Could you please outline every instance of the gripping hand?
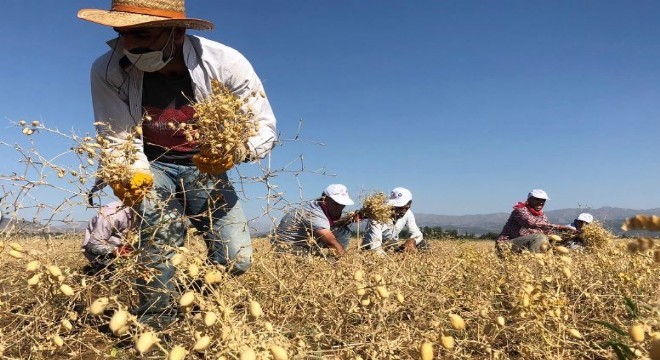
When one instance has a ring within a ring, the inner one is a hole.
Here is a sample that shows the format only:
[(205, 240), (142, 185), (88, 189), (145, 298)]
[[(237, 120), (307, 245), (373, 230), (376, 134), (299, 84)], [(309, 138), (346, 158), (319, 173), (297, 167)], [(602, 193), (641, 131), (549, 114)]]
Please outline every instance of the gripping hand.
[(215, 155), (203, 149), (199, 153), (194, 155), (192, 160), (202, 174), (203, 173), (213, 175), (219, 175), (225, 173), (235, 166), (235, 165), (244, 161), (247, 155), (247, 148), (244, 146), (237, 148), (234, 152), (230, 152), (223, 155)]
[(127, 206), (134, 206), (140, 204), (144, 197), (151, 189), (153, 185), (153, 177), (150, 173), (144, 172), (137, 172), (133, 174), (128, 182), (114, 181), (109, 182), (109, 184), (113, 190), (114, 194)]

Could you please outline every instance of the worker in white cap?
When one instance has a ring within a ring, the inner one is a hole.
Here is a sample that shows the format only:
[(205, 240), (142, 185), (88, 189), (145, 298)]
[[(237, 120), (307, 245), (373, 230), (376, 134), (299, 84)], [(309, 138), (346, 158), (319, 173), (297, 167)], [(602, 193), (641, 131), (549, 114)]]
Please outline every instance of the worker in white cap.
[(575, 229), (568, 226), (551, 224), (546, 216), (543, 212), (543, 208), (546, 202), (549, 198), (546, 192), (540, 189), (533, 189), (528, 194), (526, 201), (517, 203), (513, 208), (513, 210), (500, 235), (496, 242), (496, 248), (500, 254), (508, 247), (513, 251), (518, 252), (525, 250), (533, 252), (545, 252), (549, 247), (549, 243), (547, 235), (556, 231), (567, 231), (575, 233)]
[(590, 224), (594, 221), (593, 215), (589, 213), (584, 212), (579, 214), (575, 220), (570, 224), (568, 226), (575, 230), (577, 233), (565, 242), (565, 246), (571, 249), (576, 250), (581, 250), (585, 248), (584, 242), (580, 235), (582, 232), (585, 225)]
[(583, 226), (587, 224), (591, 224), (595, 218), (589, 213), (584, 212), (579, 214), (577, 218), (570, 224), (567, 226), (571, 227), (579, 232), (582, 230)]
[[(391, 192), (387, 202), (393, 209), (391, 222), (386, 223), (378, 222), (369, 218), (362, 241), (361, 249), (376, 251), (379, 255), (384, 255), (386, 250), (390, 250), (410, 252), (416, 249), (425, 249), (428, 247), (423, 238), (423, 235), (416, 223), (414, 215), (411, 210), (412, 200), (412, 194), (408, 189), (401, 187), (396, 187)], [(399, 237), (404, 228), (410, 233), (410, 238), (401, 241)]]
[(278, 251), (286, 251), (301, 255), (306, 254), (322, 255), (321, 248), (332, 249), (337, 257), (343, 255), (348, 247), (352, 233), (348, 226), (353, 222), (353, 217), (342, 218), (343, 208), (354, 204), (348, 193), (346, 186), (339, 184), (331, 184), (325, 188), (320, 197), (314, 200), (306, 202), (286, 213), (279, 223), (272, 241)]

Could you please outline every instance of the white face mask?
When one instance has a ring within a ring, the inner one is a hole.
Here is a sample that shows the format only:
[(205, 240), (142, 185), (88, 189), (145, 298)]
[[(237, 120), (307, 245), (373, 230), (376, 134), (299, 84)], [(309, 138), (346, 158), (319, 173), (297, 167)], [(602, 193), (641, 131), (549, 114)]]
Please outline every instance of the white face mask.
[(165, 61), (163, 59), (163, 51), (169, 42), (172, 35), (170, 32), (170, 37), (168, 37), (168, 41), (165, 45), (161, 50), (154, 51), (138, 54), (133, 53), (125, 49), (123, 50), (124, 54), (133, 65), (137, 68), (142, 71), (147, 72), (155, 72), (160, 70), (164, 67), (173, 59), (174, 47), (174, 43), (172, 40), (172, 49), (170, 57)]

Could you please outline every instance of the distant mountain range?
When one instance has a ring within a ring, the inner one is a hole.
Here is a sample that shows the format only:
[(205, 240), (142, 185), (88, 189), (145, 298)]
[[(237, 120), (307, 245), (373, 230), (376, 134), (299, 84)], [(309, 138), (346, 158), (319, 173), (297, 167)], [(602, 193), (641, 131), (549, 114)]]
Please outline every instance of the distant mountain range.
[[(509, 217), (510, 213), (499, 213), (455, 216), (415, 213), (415, 216), (418, 226), (442, 227), (444, 229), (456, 230), (460, 233), (472, 233), (479, 235), (490, 232), (499, 233)], [(622, 234), (620, 227), (626, 218), (639, 214), (656, 215), (660, 215), (660, 208), (640, 210), (610, 207), (603, 207), (596, 209), (582, 209), (572, 208), (553, 210), (545, 212), (551, 222), (555, 224), (569, 224), (582, 212), (587, 212), (593, 215), (595, 219), (601, 221), (605, 227), (617, 234)]]
[[(489, 232), (499, 233), (511, 213), (499, 213), (455, 216), (420, 213), (414, 213), (418, 226), (441, 227), (448, 230), (456, 230), (461, 234), (470, 233), (478, 236)], [(616, 234), (622, 234), (620, 227), (626, 218), (639, 214), (654, 215), (660, 215), (660, 208), (640, 210), (610, 207), (602, 207), (597, 209), (582, 209), (572, 208), (549, 211), (545, 212), (551, 222), (557, 224), (569, 224), (582, 212), (589, 212), (606, 227)], [(86, 222), (82, 222), (71, 224), (59, 224), (48, 227), (37, 223), (24, 220), (9, 219), (5, 218), (0, 223), (0, 231), (10, 229), (14, 232), (26, 234), (40, 234), (49, 233), (53, 234), (72, 233), (79, 233), (85, 230)], [(263, 236), (269, 233), (273, 227), (273, 220), (262, 217), (249, 222), (250, 232), (255, 236)], [(279, 223), (279, 219), (275, 219), (274, 224)], [(632, 236), (640, 233), (631, 233)]]

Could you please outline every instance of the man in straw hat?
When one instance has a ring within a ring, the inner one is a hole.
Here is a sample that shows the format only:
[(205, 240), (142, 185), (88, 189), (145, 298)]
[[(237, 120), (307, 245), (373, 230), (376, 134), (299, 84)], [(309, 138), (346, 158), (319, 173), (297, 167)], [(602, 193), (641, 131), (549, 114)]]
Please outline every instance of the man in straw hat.
[(345, 207), (354, 204), (348, 193), (346, 186), (339, 184), (331, 184), (325, 188), (321, 196), (314, 200), (306, 202), (286, 213), (281, 220), (276, 230), (276, 234), (272, 241), (278, 252), (289, 252), (299, 255), (311, 254), (316, 255), (322, 255), (321, 248), (327, 248), (333, 250), (337, 256), (342, 256), (349, 245), (351, 232), (348, 226), (353, 221), (352, 217), (342, 217), (342, 212)]
[[(186, 226), (184, 214), (205, 237), (210, 263), (225, 265), (234, 275), (247, 271), (251, 264), (252, 247), (245, 216), (234, 188), (225, 173), (236, 164), (265, 157), (271, 150), (276, 139), (275, 118), (259, 78), (248, 61), (237, 51), (219, 43), (200, 37), (186, 34), (186, 29), (209, 30), (214, 27), (210, 21), (186, 17), (184, 0), (112, 0), (111, 10), (83, 9), (78, 12), (79, 18), (113, 28), (119, 36), (108, 42), (110, 50), (95, 61), (90, 72), (95, 121), (104, 123), (96, 128), (109, 142), (110, 153), (116, 152), (116, 162), (127, 158), (118, 150), (130, 140), (136, 150), (137, 161), (130, 161), (131, 181), (124, 183), (105, 178), (118, 197), (138, 211), (141, 222), (140, 260), (157, 275), (148, 280), (137, 280), (141, 306), (136, 311), (142, 322), (161, 327), (172, 321), (177, 312), (170, 307), (174, 269), (169, 261), (175, 248), (182, 245)], [(200, 148), (194, 139), (186, 138), (179, 129), (197, 121), (191, 101), (200, 101), (212, 94), (212, 81), (218, 81), (241, 99), (248, 100), (257, 133), (223, 158), (198, 157)], [(143, 132), (131, 132), (139, 124)]]
[(519, 202), (514, 206), (509, 218), (496, 242), (496, 250), (501, 254), (505, 249), (509, 248), (516, 253), (525, 250), (536, 253), (541, 252), (545, 252), (549, 247), (549, 241), (547, 235), (552, 232), (559, 231), (575, 232), (575, 230), (568, 226), (551, 224), (543, 211), (544, 204), (549, 198), (546, 192), (541, 189), (533, 189), (528, 194), (526, 202)]
[[(411, 211), (412, 201), (412, 193), (408, 189), (401, 187), (396, 187), (391, 192), (387, 202), (392, 208), (392, 217), (390, 223), (383, 223), (370, 219), (367, 224), (362, 242), (362, 249), (375, 251), (378, 255), (385, 255), (385, 249), (406, 252), (411, 252), (417, 249), (424, 250), (429, 248), (419, 227), (417, 226), (413, 212)], [(409, 238), (401, 242), (399, 236), (404, 229), (407, 229), (410, 234)]]

